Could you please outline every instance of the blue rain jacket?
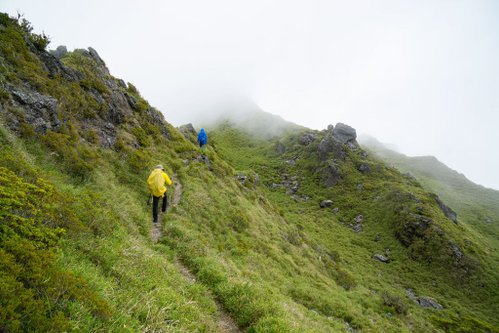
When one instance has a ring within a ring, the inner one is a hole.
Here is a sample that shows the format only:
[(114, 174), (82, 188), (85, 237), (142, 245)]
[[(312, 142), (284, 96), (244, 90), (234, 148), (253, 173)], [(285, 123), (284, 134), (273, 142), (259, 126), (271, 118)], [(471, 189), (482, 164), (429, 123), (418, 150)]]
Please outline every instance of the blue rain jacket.
[(205, 145), (207, 142), (207, 136), (204, 130), (205, 129), (201, 129), (198, 135), (197, 142), (198, 142), (202, 145)]

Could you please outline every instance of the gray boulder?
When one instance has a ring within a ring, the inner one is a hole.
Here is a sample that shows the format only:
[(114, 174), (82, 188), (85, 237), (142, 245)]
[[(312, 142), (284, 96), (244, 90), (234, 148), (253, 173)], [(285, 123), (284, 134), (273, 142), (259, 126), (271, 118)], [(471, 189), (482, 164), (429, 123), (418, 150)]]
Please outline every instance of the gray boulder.
[(384, 263), (388, 263), (390, 260), (390, 259), (381, 254), (375, 254), (374, 253), (373, 258), (378, 260)]
[(331, 200), (324, 200), (320, 202), (320, 206), (321, 208), (325, 208), (330, 207), (333, 203), (333, 201)]
[(439, 310), (445, 308), (434, 299), (430, 297), (426, 296), (417, 296), (412, 289), (406, 289), (406, 293), (409, 298), (410, 299), (420, 306), (424, 308), (433, 308)]
[(352, 142), (356, 140), (356, 130), (353, 128), (347, 125), (342, 123), (337, 123), (332, 132), (333, 139), (343, 144), (347, 144), (348, 142)]
[(55, 50), (51, 50), (48, 52), (56, 58), (59, 59), (61, 58), (68, 53), (66, 46), (62, 45), (60, 45)]

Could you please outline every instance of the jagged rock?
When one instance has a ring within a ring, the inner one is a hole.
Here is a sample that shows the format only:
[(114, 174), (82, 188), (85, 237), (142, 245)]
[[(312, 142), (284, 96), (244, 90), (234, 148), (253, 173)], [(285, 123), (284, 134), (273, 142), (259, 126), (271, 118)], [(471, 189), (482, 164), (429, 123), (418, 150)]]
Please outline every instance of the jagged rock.
[(210, 171), (212, 171), (212, 164), (210, 160), (206, 155), (202, 154), (199, 154), (195, 160), (199, 162), (204, 163), (209, 167)]
[(333, 208), (332, 212), (334, 212), (332, 213), (336, 215), (339, 211), (339, 208), (338, 207), (334, 207), (336, 208)]
[(368, 164), (363, 163), (359, 165), (357, 169), (359, 169), (357, 170), (363, 173), (367, 173), (370, 172), (370, 168)]
[(124, 97), (125, 96), (128, 103), (132, 109), (137, 110), (138, 110), (138, 106), (137, 101), (134, 96), (131, 95), (127, 93), (124, 93)]
[(362, 224), (363, 220), (363, 216), (361, 215), (357, 215), (354, 220), (354, 224), (350, 224), (350, 226), (355, 232), (359, 232), (363, 230), (363, 226)]
[(330, 132), (332, 132), (334, 130), (334, 126), (331, 124), (330, 123), (327, 127), (327, 131)]
[(359, 183), (357, 186), (357, 189), (360, 193), (363, 189), (363, 184)]
[(95, 127), (98, 137), (99, 135), (101, 145), (106, 148), (111, 148), (115, 145), (116, 141), (116, 133), (115, 126), (111, 123), (107, 123), (102, 126), (99, 126)]
[(329, 162), (327, 166), (322, 169), (321, 176), (325, 186), (330, 187), (336, 185), (341, 179), (342, 173), (340, 167), (333, 161)]
[(356, 130), (351, 127), (345, 124), (341, 123), (337, 123), (333, 130), (332, 131), (332, 135), (333, 139), (340, 143), (345, 144), (356, 140)]
[(342, 144), (334, 140), (330, 133), (318, 144), (319, 157), (321, 161), (325, 161), (330, 153), (332, 154), (334, 159), (344, 160), (346, 155)]
[[(33, 91), (22, 91), (15, 88), (11, 88), (9, 89), (14, 99), (15, 103), (24, 110), (23, 115), (23, 121), (33, 126), (36, 133), (46, 133), (47, 130), (54, 130), (58, 129), (61, 123), (57, 105), (57, 100), (49, 96), (43, 95)], [(19, 128), (11, 128), (17, 131)], [(8, 124), (10, 126), (16, 124)]]
[(120, 79), (117, 79), (117, 82), (118, 86), (124, 89), (127, 89), (127, 86), (124, 80)]
[(55, 50), (51, 50), (48, 52), (56, 58), (59, 59), (61, 58), (68, 53), (66, 46), (62, 45), (60, 45)]
[(378, 260), (384, 263), (388, 263), (390, 260), (390, 259), (381, 254), (375, 254), (374, 253), (373, 258)]
[(370, 155), (369, 154), (367, 151), (363, 150), (361, 153), (361, 157), (366, 158)]
[(196, 138), (197, 134), (196, 130), (195, 129), (191, 123), (187, 123), (189, 124), (185, 124), (178, 127), (178, 129), (184, 136), (185, 137), (190, 140), (194, 140)]
[(436, 201), (442, 211), (446, 217), (450, 219), (452, 221), (457, 224), (458, 222), (457, 217), (457, 213), (454, 211), (449, 207), (442, 202), (440, 198), (436, 195), (434, 195)]
[(88, 47), (88, 51), (90, 55), (96, 62), (98, 66), (105, 68), (108, 74), (109, 74), (109, 72), (105, 63), (99, 55), (96, 50), (91, 47)]
[(300, 143), (303, 145), (307, 146), (308, 145), (316, 139), (315, 135), (311, 133), (307, 133), (309, 134), (306, 134), (300, 139)]
[(325, 208), (330, 207), (333, 203), (333, 201), (331, 200), (324, 200), (320, 202), (320, 206), (321, 208)]
[(430, 297), (426, 296), (417, 296), (412, 289), (406, 289), (406, 293), (409, 299), (413, 301), (417, 304), (424, 308), (433, 308), (439, 310), (443, 309), (443, 306), (440, 304), (434, 299)]

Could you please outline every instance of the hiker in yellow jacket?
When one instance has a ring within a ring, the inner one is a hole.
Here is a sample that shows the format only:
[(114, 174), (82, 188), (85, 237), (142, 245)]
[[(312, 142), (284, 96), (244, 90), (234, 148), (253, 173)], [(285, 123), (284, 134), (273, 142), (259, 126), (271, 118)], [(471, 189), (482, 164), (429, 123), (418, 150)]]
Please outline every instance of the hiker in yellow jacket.
[(161, 165), (157, 165), (154, 169), (149, 176), (147, 180), (148, 187), (153, 198), (153, 222), (158, 224), (158, 205), (160, 198), (163, 198), (162, 207), (162, 212), (165, 212), (167, 207), (167, 197), (166, 193), (167, 189), (165, 183), (169, 186), (173, 184), (169, 177), (164, 171), (164, 167)]

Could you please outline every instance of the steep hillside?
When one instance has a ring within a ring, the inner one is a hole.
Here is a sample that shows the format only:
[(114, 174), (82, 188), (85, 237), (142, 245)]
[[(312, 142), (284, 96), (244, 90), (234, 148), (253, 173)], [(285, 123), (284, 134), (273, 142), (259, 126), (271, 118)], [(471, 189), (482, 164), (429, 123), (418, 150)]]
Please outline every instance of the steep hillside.
[(432, 156), (426, 156), (410, 157), (396, 152), (387, 148), (382, 144), (374, 139), (370, 138), (361, 142), (380, 159), (391, 165), (395, 166), (403, 172), (409, 172), (414, 176), (427, 188), (436, 193), (457, 212), (459, 221), (470, 225), (482, 235), (488, 238), (489, 243), (495, 243), (496, 250), (499, 249), (499, 191), (483, 187), (472, 182), (463, 175), (451, 169), (441, 162)]
[[(400, 319), (399, 327), (393, 330), (431, 330), (439, 327), (447, 331), (493, 331), (467, 321), (476, 315), (463, 315), (466, 310), (484, 314), (483, 320), (494, 322), (496, 304), (498, 299), (496, 266), (498, 257), (495, 249), (481, 242), (482, 235), (462, 224), (453, 222), (439, 205), (439, 198), (428, 192), (415, 180), (372, 158), (356, 144), (354, 130), (341, 124), (321, 132), (307, 130), (271, 140), (263, 140), (225, 124), (212, 133), (213, 143), (217, 151), (243, 174), (257, 173), (264, 193), (271, 203), (277, 206), (286, 222), (296, 227), (297, 233), (289, 237), (290, 241), (319, 251), (318, 257), (333, 269), (330, 276), (343, 292), (323, 286), (311, 288), (296, 277), (295, 287), (288, 291), (295, 301), (325, 315), (333, 315), (337, 309), (347, 307), (336, 302), (343, 297), (349, 298), (348, 305), (361, 304), (361, 309), (369, 299), (382, 298), (385, 305), (405, 314), (409, 307), (409, 314), (391, 319), (392, 324)], [(444, 304), (445, 311), (421, 310), (412, 303), (409, 289), (431, 296)], [(362, 330), (387, 331), (391, 326), (384, 327), (379, 320), (371, 318), (376, 323), (372, 326), (364, 322), (358, 325)], [(372, 257), (390, 261), (383, 264)], [(424, 324), (413, 322), (426, 317)], [(353, 317), (361, 322), (364, 317), (360, 315)], [(326, 208), (319, 208), (319, 202)], [(462, 323), (456, 323), (459, 316)]]
[[(480, 243), (464, 224), (455, 223), (445, 216), (436, 199), (411, 178), (367, 156), (357, 145), (348, 127), (337, 126), (321, 132), (295, 128), (267, 141), (228, 125), (209, 133), (212, 144), (200, 151), (187, 131), (186, 136), (166, 122), (162, 114), (149, 105), (133, 85), (111, 76), (95, 49), (46, 52), (47, 38), (32, 33), (29, 24), (0, 13), (0, 331), (168, 332), (498, 332), (497, 253)], [(151, 236), (153, 226), (145, 181), (152, 167), (161, 162), (177, 182), (175, 205), (161, 217), (160, 235)], [(237, 327), (225, 326), (227, 316)]]

